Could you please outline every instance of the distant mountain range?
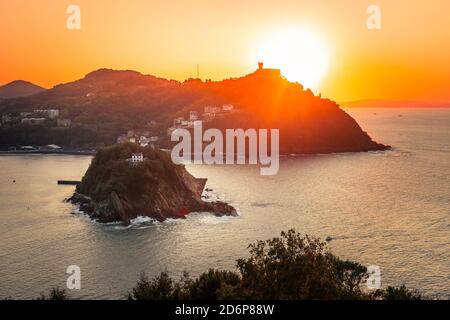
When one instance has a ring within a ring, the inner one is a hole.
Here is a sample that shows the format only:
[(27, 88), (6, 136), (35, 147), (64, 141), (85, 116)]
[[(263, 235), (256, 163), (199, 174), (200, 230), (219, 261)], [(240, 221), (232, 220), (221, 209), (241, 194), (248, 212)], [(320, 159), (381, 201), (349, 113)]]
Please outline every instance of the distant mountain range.
[(46, 89), (44, 88), (24, 80), (16, 80), (0, 87), (0, 100), (29, 96), (38, 93), (45, 91)]
[(84, 78), (70, 83), (58, 85), (51, 89), (21, 99), (10, 99), (0, 102), (0, 113), (18, 115), (22, 112), (31, 111), (37, 108), (59, 109), (62, 117), (72, 120), (72, 126), (66, 129), (31, 126), (6, 126), (0, 134), (0, 147), (15, 145), (39, 145), (56, 144), (61, 146), (78, 147), (91, 142), (109, 144), (114, 143), (119, 135), (125, 133), (129, 130), (148, 128), (150, 122), (157, 123), (160, 129), (160, 135), (167, 139), (167, 129), (173, 125), (175, 118), (181, 117), (188, 118), (191, 111), (195, 111), (202, 117), (206, 106), (234, 105), (237, 111), (228, 116), (217, 118), (203, 125), (221, 129), (245, 128), (280, 128), (280, 154), (304, 154), (384, 150), (388, 147), (373, 141), (361, 128), (353, 118), (341, 109), (336, 102), (316, 96), (310, 89), (306, 90), (299, 84), (290, 82), (283, 77), (279, 70), (261, 68), (254, 72), (239, 78), (234, 78), (221, 81), (202, 81), (198, 79), (189, 79), (183, 82), (164, 79), (134, 71), (122, 71), (102, 69), (87, 74)]
[(434, 103), (417, 101), (395, 100), (386, 100), (369, 99), (365, 100), (361, 100), (348, 102), (344, 102), (340, 103), (343, 108), (450, 108), (450, 103)]

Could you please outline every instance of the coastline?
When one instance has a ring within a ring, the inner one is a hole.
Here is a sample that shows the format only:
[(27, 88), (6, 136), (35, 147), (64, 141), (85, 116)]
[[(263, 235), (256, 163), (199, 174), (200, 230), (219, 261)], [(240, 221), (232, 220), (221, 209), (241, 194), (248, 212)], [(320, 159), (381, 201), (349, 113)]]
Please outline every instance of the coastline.
[(92, 151), (64, 150), (60, 151), (42, 150), (16, 150), (14, 151), (0, 151), (0, 155), (10, 155), (37, 154), (50, 154), (71, 155), (91, 155), (91, 156), (95, 155), (97, 151)]
[[(35, 154), (49, 154), (72, 155), (89, 155), (93, 156), (98, 152), (93, 150), (89, 151), (73, 150), (64, 150), (60, 151), (48, 150), (17, 150), (13, 151), (0, 151), (0, 155), (12, 155)], [(317, 153), (303, 153), (295, 154), (297, 153), (283, 154), (280, 153), (279, 157), (297, 157), (301, 156), (322, 155), (350, 154), (357, 153), (383, 152), (392, 150), (394, 148), (391, 146), (384, 146), (387, 148), (382, 148), (370, 150), (349, 151), (333, 152), (329, 152), (325, 153), (321, 152)], [(167, 152), (170, 154), (170, 150), (160, 149)]]

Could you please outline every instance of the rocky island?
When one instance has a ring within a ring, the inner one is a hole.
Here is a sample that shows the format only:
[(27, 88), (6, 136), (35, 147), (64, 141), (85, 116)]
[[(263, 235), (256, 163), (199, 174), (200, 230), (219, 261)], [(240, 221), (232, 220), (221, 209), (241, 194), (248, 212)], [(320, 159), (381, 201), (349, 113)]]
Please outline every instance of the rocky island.
[(234, 216), (238, 214), (233, 207), (223, 202), (207, 202), (202, 200), (202, 194), (207, 180), (196, 178), (189, 174), (183, 165), (175, 165), (166, 152), (148, 147), (144, 148), (132, 143), (125, 143), (104, 148), (99, 151), (94, 158), (81, 183), (77, 186), (76, 191), (69, 201), (78, 205), (82, 211), (98, 222), (104, 223), (121, 221), (127, 224), (132, 220), (138, 217), (149, 217), (159, 221), (163, 221), (169, 218), (185, 218), (190, 212), (211, 212), (218, 216), (230, 215)]

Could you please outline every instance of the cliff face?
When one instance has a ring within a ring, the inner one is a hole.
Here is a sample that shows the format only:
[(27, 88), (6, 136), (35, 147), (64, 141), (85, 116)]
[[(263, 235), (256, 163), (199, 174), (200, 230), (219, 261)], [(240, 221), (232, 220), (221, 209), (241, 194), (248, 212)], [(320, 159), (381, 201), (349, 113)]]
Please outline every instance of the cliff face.
[(244, 77), (211, 83), (197, 84), (197, 87), (201, 88), (211, 96), (221, 97), (222, 101), (227, 101), (239, 107), (239, 112), (231, 116), (218, 119), (209, 124), (210, 127), (223, 128), (273, 128), (280, 129), (280, 154), (305, 154), (385, 150), (390, 147), (373, 141), (369, 135), (363, 131), (356, 121), (342, 109), (336, 102), (314, 95), (309, 89), (305, 90), (301, 84), (290, 82), (272, 70), (261, 69)]
[[(72, 203), (79, 204), (81, 210), (96, 220), (103, 223), (121, 221), (128, 223), (133, 219), (139, 216), (144, 216), (163, 221), (168, 218), (183, 218), (191, 212), (211, 212), (217, 215), (236, 215), (235, 209), (224, 202), (204, 202), (201, 197), (207, 179), (198, 179), (189, 174), (183, 166), (173, 164), (169, 156), (163, 151), (150, 148), (141, 148), (133, 144), (122, 144), (113, 146), (100, 150), (93, 160), (83, 179), (81, 184), (77, 186), (76, 192), (70, 200)], [(145, 156), (144, 161), (134, 164), (129, 161), (132, 154), (140, 151)]]

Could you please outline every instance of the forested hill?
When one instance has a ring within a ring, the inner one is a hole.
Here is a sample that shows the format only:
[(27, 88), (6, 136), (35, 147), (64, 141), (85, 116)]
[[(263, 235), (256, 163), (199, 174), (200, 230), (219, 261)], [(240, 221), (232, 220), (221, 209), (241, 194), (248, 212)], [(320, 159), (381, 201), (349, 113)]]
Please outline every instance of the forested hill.
[[(3, 101), (0, 105), (0, 113), (5, 114), (11, 113), (16, 114), (38, 108), (51, 109), (60, 109), (61, 117), (72, 120), (72, 126), (66, 129), (32, 128), (22, 126), (1, 128), (2, 134), (0, 145), (52, 143), (75, 147), (91, 142), (113, 143), (119, 134), (131, 129), (145, 128), (149, 122), (157, 123), (163, 131), (172, 125), (173, 119), (180, 116), (187, 117), (190, 111), (203, 112), (205, 106), (212, 105), (232, 104), (239, 112), (232, 116), (216, 122), (216, 126), (222, 127), (226, 126), (280, 128), (281, 153), (317, 153), (377, 150), (386, 148), (372, 141), (368, 135), (362, 131), (358, 124), (333, 101), (316, 96), (309, 90), (304, 90), (300, 84), (288, 82), (277, 70), (267, 69), (260, 69), (244, 77), (214, 82), (191, 79), (184, 82), (163, 79), (133, 71), (118, 71), (106, 69), (101, 69), (88, 74), (82, 79), (66, 84), (62, 84), (44, 92), (28, 97)], [(61, 136), (61, 130), (66, 131)]]

